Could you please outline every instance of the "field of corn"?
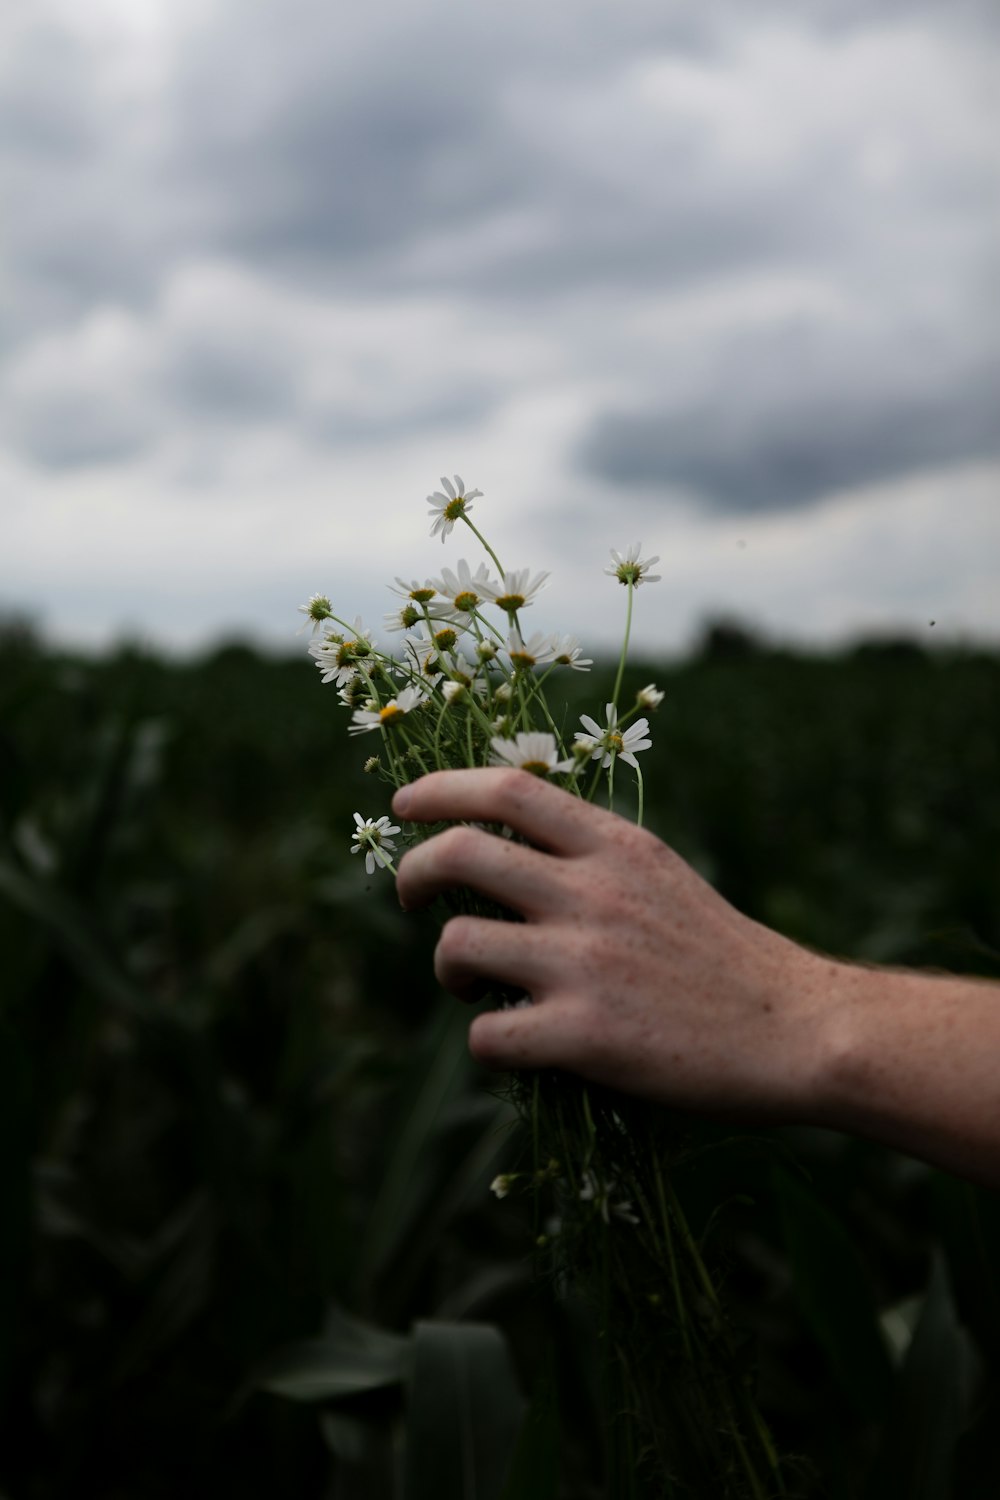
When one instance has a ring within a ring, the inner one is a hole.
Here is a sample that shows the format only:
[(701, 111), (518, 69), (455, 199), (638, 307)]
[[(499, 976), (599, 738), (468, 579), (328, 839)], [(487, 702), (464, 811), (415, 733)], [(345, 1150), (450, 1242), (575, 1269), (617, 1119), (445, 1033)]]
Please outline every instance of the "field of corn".
[[(182, 665), (129, 649), (96, 661), (47, 650), (16, 625), (0, 639), (0, 1495), (5, 1500), (198, 1500), (226, 1496), (344, 1500), (605, 1500), (606, 1427), (591, 1311), (571, 1287), (537, 1272), (529, 1205), (488, 1191), (524, 1150), (501, 1078), (485, 1075), (466, 1055), (468, 1011), (436, 989), (431, 968), (435, 920), (399, 912), (389, 877), (369, 877), (349, 851), (353, 815), (387, 812), (334, 694), (303, 658), (266, 658), (237, 643)], [(867, 961), (921, 965), (1000, 978), (1000, 657), (969, 649), (926, 652), (901, 642), (810, 658), (763, 647), (735, 628), (717, 626), (685, 663), (639, 662), (630, 677), (666, 690), (646, 759), (647, 821), (743, 911), (822, 951)], [(742, 1364), (784, 1459), (786, 1494), (819, 1500), (997, 1500), (1000, 1476), (1000, 1198), (873, 1144), (814, 1129), (745, 1131), (680, 1119), (673, 1185), (720, 1286)], [(572, 679), (581, 709), (602, 705), (607, 671)], [(638, 1463), (631, 1496), (681, 1493)]]

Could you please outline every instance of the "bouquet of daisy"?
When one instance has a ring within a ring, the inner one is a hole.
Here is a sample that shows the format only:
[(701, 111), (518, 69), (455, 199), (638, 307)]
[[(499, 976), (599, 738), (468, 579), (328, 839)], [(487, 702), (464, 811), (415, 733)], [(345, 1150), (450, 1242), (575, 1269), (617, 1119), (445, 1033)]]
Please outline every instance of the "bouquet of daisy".
[[(635, 1493), (636, 1475), (646, 1474), (653, 1494), (762, 1498), (782, 1491), (776, 1456), (736, 1357), (724, 1311), (670, 1181), (680, 1137), (667, 1115), (563, 1073), (512, 1075), (509, 1092), (525, 1123), (523, 1169), (505, 1173), (492, 1184), (497, 1197), (530, 1192), (536, 1251), (557, 1283), (587, 1287), (597, 1308), (604, 1362), (611, 1493)], [(638, 756), (652, 745), (646, 713), (657, 709), (665, 695), (652, 683), (633, 692), (628, 708), (620, 708), (636, 591), (659, 578), (638, 544), (612, 555), (605, 572), (627, 589), (623, 640), (610, 698), (596, 714), (583, 714), (570, 739), (562, 730), (566, 712), (555, 698), (561, 674), (586, 672), (593, 666), (576, 637), (526, 629), (522, 621), (548, 583), (549, 573), (507, 569), (472, 518), (473, 502), (482, 497), (457, 475), (429, 497), (432, 534), (444, 542), (459, 525), (467, 530), (486, 555), (474, 566), (464, 558), (433, 577), (394, 580), (395, 607), (384, 618), (384, 633), (399, 642), (386, 650), (359, 617), (350, 622), (320, 593), (300, 607), (313, 631), (308, 651), (349, 715), (348, 734), (374, 747), (363, 768), (394, 789), (435, 769), (507, 764), (553, 780), (572, 795), (613, 805), (619, 763), (635, 778), (637, 821), (644, 819), (644, 782)], [(385, 814), (374, 817), (355, 812), (351, 851), (364, 857), (367, 873), (394, 872), (400, 828)], [(451, 909), (517, 919), (472, 892), (455, 892)], [(530, 998), (496, 993), (495, 1004), (530, 1004)], [(425, 838), (435, 830), (416, 827), (409, 838)]]

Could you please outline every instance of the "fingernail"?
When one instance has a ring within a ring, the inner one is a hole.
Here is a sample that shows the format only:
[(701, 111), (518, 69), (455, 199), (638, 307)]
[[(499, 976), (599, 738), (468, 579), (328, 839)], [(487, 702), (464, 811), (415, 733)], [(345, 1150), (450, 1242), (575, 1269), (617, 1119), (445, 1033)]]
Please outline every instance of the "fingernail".
[(405, 816), (408, 807), (412, 799), (412, 794), (409, 786), (405, 786), (398, 789), (395, 794), (392, 801), (392, 809), (394, 813), (401, 816)]

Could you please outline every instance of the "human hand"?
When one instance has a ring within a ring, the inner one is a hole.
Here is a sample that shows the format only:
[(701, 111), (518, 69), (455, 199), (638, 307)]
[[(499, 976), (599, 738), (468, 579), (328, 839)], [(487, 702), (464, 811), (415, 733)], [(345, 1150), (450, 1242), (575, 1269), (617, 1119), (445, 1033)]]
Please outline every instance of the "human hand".
[(470, 1028), (470, 1049), (481, 1062), (498, 1069), (556, 1067), (649, 1099), (738, 1120), (808, 1118), (824, 1054), (824, 987), (832, 965), (738, 913), (664, 843), (640, 828), (521, 770), (499, 768), (435, 772), (396, 792), (392, 812), (412, 821), (507, 824), (531, 846), (464, 825), (451, 828), (408, 851), (398, 867), (398, 895), (405, 908), (421, 907), (449, 888), (466, 885), (522, 915), (523, 925), (463, 914), (446, 922), (435, 955), (435, 973), (445, 987), (464, 999), (479, 998), (491, 983), (517, 987), (531, 995), (533, 1005), (479, 1014)]

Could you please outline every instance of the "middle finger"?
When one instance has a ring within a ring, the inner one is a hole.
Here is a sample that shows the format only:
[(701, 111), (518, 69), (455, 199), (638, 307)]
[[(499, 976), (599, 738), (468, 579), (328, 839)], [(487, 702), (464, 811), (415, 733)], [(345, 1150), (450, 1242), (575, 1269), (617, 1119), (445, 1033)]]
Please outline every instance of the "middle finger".
[(436, 896), (456, 886), (466, 886), (530, 919), (562, 909), (562, 888), (559, 879), (559, 860), (538, 850), (464, 824), (444, 831), (408, 851), (398, 867), (397, 892), (402, 906), (410, 908), (426, 905)]

